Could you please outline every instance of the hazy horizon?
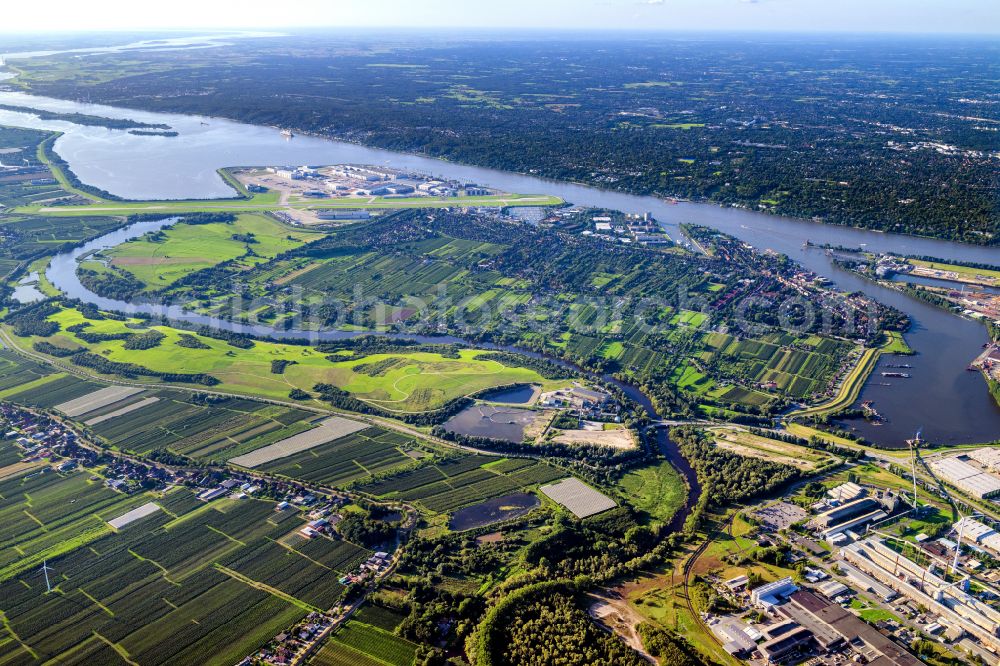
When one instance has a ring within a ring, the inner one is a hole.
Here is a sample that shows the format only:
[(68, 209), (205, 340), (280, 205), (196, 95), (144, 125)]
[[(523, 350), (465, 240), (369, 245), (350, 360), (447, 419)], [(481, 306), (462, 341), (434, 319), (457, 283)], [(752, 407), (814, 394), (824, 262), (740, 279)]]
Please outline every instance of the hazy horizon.
[(1000, 31), (1000, 3), (986, 0), (842, 0), (836, 4), (797, 0), (510, 0), (502, 5), (479, 6), (454, 0), (427, 0), (417, 3), (388, 0), (349, 1), (332, 3), (319, 0), (300, 0), (288, 4), (277, 14), (273, 4), (258, 0), (245, 0), (235, 12), (230, 4), (175, 0), (168, 15), (149, 15), (125, 0), (100, 0), (83, 5), (72, 0), (56, 0), (41, 9), (23, 5), (6, 8), (0, 33), (95, 32), (201, 30), (256, 30), (275, 31), (325, 28), (441, 30), (523, 30), (677, 32), (736, 32), (886, 34), (997, 35)]

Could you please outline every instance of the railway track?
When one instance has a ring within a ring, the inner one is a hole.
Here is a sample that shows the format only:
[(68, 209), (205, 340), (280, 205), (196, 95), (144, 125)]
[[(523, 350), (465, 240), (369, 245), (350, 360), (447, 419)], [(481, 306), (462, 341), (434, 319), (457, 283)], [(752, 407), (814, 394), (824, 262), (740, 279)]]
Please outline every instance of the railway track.
[(690, 586), (691, 573), (694, 565), (715, 539), (719, 532), (724, 531), (732, 537), (732, 524), (737, 514), (733, 512), (722, 525), (713, 530), (684, 563), (682, 567), (682, 581), (686, 606), (690, 614), (717, 646), (721, 648), (723, 644), (721, 641), (702, 619), (700, 613), (696, 611), (691, 599)]

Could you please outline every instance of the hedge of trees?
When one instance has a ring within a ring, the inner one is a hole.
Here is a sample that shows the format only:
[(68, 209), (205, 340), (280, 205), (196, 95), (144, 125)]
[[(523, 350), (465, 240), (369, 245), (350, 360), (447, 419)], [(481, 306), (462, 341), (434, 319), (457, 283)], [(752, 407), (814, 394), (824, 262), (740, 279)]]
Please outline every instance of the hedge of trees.
[(48, 320), (47, 317), (59, 313), (60, 309), (53, 301), (43, 301), (14, 309), (6, 316), (5, 321), (10, 325), (17, 336), (24, 337), (33, 335), (41, 337), (48, 337), (61, 330), (58, 322)]
[(132, 363), (112, 361), (100, 355), (84, 351), (79, 351), (68, 358), (75, 365), (92, 369), (101, 374), (111, 374), (133, 379), (143, 376), (158, 378), (166, 382), (189, 383), (213, 386), (221, 383), (216, 377), (203, 373), (176, 373), (157, 371)]

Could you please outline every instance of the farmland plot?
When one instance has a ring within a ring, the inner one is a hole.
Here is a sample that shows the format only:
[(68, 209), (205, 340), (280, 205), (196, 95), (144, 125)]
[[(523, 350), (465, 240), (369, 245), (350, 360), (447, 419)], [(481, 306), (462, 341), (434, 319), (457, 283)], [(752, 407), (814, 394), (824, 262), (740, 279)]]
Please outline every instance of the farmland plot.
[(139, 388), (120, 386), (109, 386), (75, 399), (55, 405), (55, 409), (70, 417), (77, 417), (124, 400), (131, 396), (143, 392)]
[(402, 447), (412, 446), (412, 439), (377, 427), (369, 427), (365, 429), (290, 456), (262, 464), (256, 468), (263, 471), (331, 486), (345, 483), (412, 462), (412, 458), (403, 453)]
[(258, 467), (266, 463), (298, 453), (335, 440), (365, 429), (366, 425), (360, 422), (340, 417), (330, 417), (314, 428), (307, 431), (246, 454), (230, 459), (230, 463), (250, 468)]
[(447, 513), (463, 507), (565, 477), (566, 473), (552, 466), (532, 460), (514, 459), (497, 459), (493, 457), (477, 455), (461, 455), (436, 464), (431, 462), (425, 466), (400, 472), (369, 483), (356, 486), (358, 490), (386, 499), (398, 499), (419, 504), (425, 510), (435, 513)]
[[(272, 541), (289, 530), (269, 521), (274, 503), (260, 501), (199, 503), (187, 489), (177, 489), (156, 500), (164, 508), (119, 532), (106, 531), (85, 541), (78, 541), (48, 558), (55, 593), (48, 594), (36, 567), (0, 577), (0, 609), (6, 621), (0, 632), (0, 665), (43, 662), (91, 664), (118, 663), (119, 653), (142, 665), (226, 665), (235, 663), (306, 614), (303, 605), (222, 572), (217, 563), (251, 562), (258, 568), (274, 560), (284, 565), (268, 578), (276, 589), (298, 591), (311, 600), (331, 605), (340, 591), (331, 563), (350, 568), (368, 552), (349, 544), (329, 541), (324, 552), (295, 554)], [(122, 514), (122, 509), (102, 509), (98, 497), (79, 494), (82, 487), (66, 488), (72, 477), (34, 478), (0, 487), (5, 503), (0, 512), (9, 512), (6, 503), (27, 496), (38, 513), (51, 521), (56, 506), (63, 511), (69, 498), (84, 506), (73, 520), (82, 521), (85, 513), (95, 511), (106, 520)], [(9, 519), (0, 521), (0, 540), (9, 541), (17, 530)], [(280, 548), (289, 556), (279, 560), (271, 548)]]

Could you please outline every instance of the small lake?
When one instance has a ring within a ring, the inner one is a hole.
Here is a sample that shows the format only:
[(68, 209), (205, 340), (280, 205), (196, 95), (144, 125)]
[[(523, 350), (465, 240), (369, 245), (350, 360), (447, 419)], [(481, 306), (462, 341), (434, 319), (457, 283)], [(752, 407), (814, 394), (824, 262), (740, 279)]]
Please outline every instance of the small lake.
[(531, 400), (535, 393), (535, 386), (528, 384), (504, 388), (488, 392), (479, 396), (481, 400), (492, 402), (512, 404), (526, 404)]
[(454, 513), (449, 523), (449, 529), (456, 531), (462, 531), (472, 529), (523, 516), (539, 505), (540, 501), (535, 495), (528, 493), (516, 493), (488, 500), (459, 510)]
[(45, 296), (38, 288), (38, 284), (39, 276), (37, 272), (31, 272), (20, 280), (15, 287), (12, 293), (12, 298), (21, 303), (31, 303), (44, 300)]
[(481, 437), (516, 443), (523, 442), (525, 429), (536, 417), (536, 413), (531, 410), (480, 404), (469, 407), (452, 417), (442, 425), (449, 432), (468, 436)]

